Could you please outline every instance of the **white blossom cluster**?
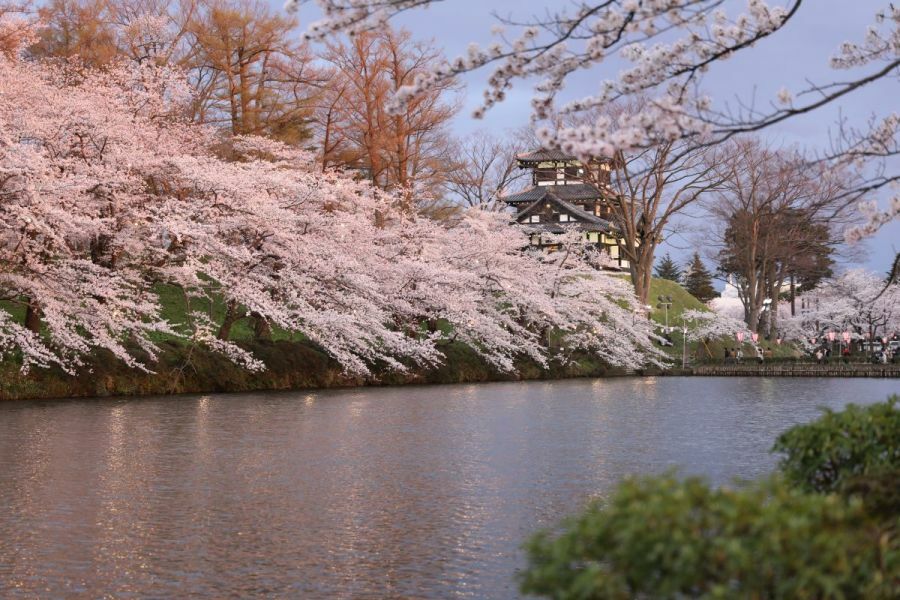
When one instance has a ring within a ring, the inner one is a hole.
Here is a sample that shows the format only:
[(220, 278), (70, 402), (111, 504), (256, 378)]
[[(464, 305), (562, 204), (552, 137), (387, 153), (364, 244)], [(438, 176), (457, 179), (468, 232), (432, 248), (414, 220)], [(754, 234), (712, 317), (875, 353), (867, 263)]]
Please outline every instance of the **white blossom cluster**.
[(875, 61), (896, 61), (900, 56), (900, 5), (892, 5), (876, 14), (875, 24), (869, 27), (862, 43), (858, 43), (849, 41), (842, 44), (837, 55), (831, 57), (831, 67), (838, 69), (848, 69), (866, 65)]
[[(849, 168), (861, 175), (863, 181), (887, 182), (883, 187), (891, 193), (884, 208), (876, 200), (866, 199), (859, 202), (858, 207), (863, 222), (848, 229), (845, 233), (845, 239), (850, 243), (856, 243), (874, 235), (885, 225), (895, 219), (900, 218), (900, 180), (891, 177), (890, 173), (885, 174), (884, 165), (877, 162), (879, 160), (891, 160), (900, 153), (900, 113), (892, 113), (881, 119), (873, 119), (865, 131), (848, 134), (852, 139), (836, 152), (833, 164), (834, 172)], [(876, 167), (874, 174), (869, 175), (873, 162)]]
[[(227, 137), (183, 120), (185, 80), (177, 71), (151, 63), (112, 63), (102, 71), (72, 69), (67, 65), (0, 57), (0, 299), (0, 355), (20, 356), (23, 367), (58, 365), (71, 372), (99, 349), (134, 367), (151, 370), (161, 336), (215, 349), (250, 370), (264, 365), (222, 332), (223, 321), (210, 307), (221, 302), (238, 318), (254, 318), (290, 334), (303, 334), (353, 374), (370, 375), (374, 365), (398, 370), (441, 362), (443, 345), (463, 341), (499, 369), (512, 370), (523, 355), (543, 365), (551, 359), (544, 332), (554, 331), (569, 348), (581, 348), (614, 363), (633, 367), (656, 359), (646, 321), (633, 320), (634, 294), (627, 282), (594, 267), (583, 242), (563, 237), (564, 253), (524, 253), (526, 234), (508, 225), (508, 216), (472, 208), (448, 224), (411, 214), (402, 199), (337, 172), (318, 172), (310, 154), (265, 138)], [(180, 296), (186, 319), (165, 319), (160, 285)]]
[(555, 147), (586, 160), (592, 157), (611, 157), (616, 152), (648, 147), (654, 144), (674, 141), (688, 134), (701, 136), (710, 134), (711, 129), (709, 124), (688, 114), (675, 98), (663, 96), (647, 102), (646, 108), (632, 113), (624, 113), (617, 117), (600, 115), (593, 123), (571, 127), (539, 127), (536, 131), (539, 140), (547, 147)]
[(37, 41), (37, 31), (34, 25), (37, 19), (28, 2), (17, 3), (8, 1), (0, 3), (0, 54), (12, 58), (25, 48)]
[[(305, 35), (307, 39), (321, 39), (330, 35), (343, 32), (353, 35), (361, 31), (376, 28), (397, 13), (430, 4), (433, 0), (313, 0), (323, 14), (323, 18), (310, 24)], [(298, 12), (301, 5), (310, 0), (285, 0), (284, 9), (290, 13)]]
[(682, 319), (687, 330), (687, 341), (694, 341), (727, 337), (732, 338), (739, 332), (744, 332), (749, 340), (750, 334), (746, 324), (741, 320), (718, 312), (689, 309), (682, 314)]
[[(712, 104), (708, 97), (689, 93), (689, 87), (712, 62), (728, 58), (733, 52), (780, 28), (788, 17), (786, 9), (758, 0), (749, 0), (746, 12), (730, 18), (717, 0), (617, 0), (601, 3), (581, 2), (570, 11), (560, 10), (544, 23), (524, 27), (510, 40), (504, 28), (495, 28), (496, 41), (484, 47), (471, 43), (466, 54), (439, 65), (431, 72), (420, 74), (412, 84), (401, 87), (390, 101), (389, 112), (400, 112), (410, 99), (444, 80), (493, 64), (481, 105), (473, 112), (477, 119), (499, 102), (503, 101), (516, 80), (538, 78), (532, 101), (533, 119), (540, 122), (555, 114), (575, 113), (607, 105), (620, 98), (652, 92), (655, 97), (644, 112), (623, 123), (598, 122), (595, 126), (562, 131), (541, 130), (541, 142), (580, 156), (608, 156), (612, 151), (643, 147), (660, 141), (708, 133), (712, 127), (703, 116)], [(317, 2), (327, 17), (310, 28), (310, 34), (317, 36), (344, 30), (352, 31), (380, 22), (400, 12), (430, 3), (426, 1), (355, 0), (351, 1), (322, 0)], [(556, 106), (556, 99), (571, 74), (597, 66), (614, 53), (632, 64), (614, 80), (603, 81), (597, 94)], [(670, 38), (673, 31), (682, 33), (674, 42), (653, 41), (664, 33)]]
[(863, 224), (849, 228), (845, 234), (845, 239), (851, 243), (856, 243), (874, 235), (885, 225), (896, 219), (900, 219), (900, 184), (894, 182), (891, 187), (894, 193), (887, 203), (886, 208), (881, 208), (878, 202), (873, 200), (860, 202), (857, 207), (864, 218)]
[(895, 283), (885, 288), (884, 279), (877, 274), (860, 269), (852, 269), (825, 281), (814, 289), (801, 295), (796, 303), (805, 307), (795, 316), (782, 321), (782, 328), (787, 336), (795, 340), (809, 342), (808, 349), (821, 344), (830, 330), (839, 338), (844, 331), (850, 333), (852, 339), (869, 339), (874, 340), (900, 333), (900, 285)]

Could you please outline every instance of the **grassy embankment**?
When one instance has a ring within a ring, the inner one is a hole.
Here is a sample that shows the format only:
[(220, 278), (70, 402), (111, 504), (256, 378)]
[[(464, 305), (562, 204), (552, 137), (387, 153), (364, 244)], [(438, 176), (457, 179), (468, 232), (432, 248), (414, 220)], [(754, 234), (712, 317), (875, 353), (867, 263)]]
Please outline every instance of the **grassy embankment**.
[[(653, 278), (648, 303), (652, 306), (651, 317), (662, 329), (665, 325), (666, 311), (662, 308), (656, 308), (659, 296), (671, 296), (672, 304), (668, 311), (668, 322), (673, 331), (669, 334), (674, 345), (663, 348), (679, 366), (682, 357), (684, 336), (681, 332), (682, 314), (689, 309), (707, 311), (711, 310), (677, 283), (669, 280)], [(688, 361), (694, 356), (698, 360), (723, 360), (725, 347), (736, 348), (738, 344), (734, 338), (720, 338), (702, 342), (689, 342), (686, 349)], [(797, 356), (797, 352), (792, 346), (776, 344), (774, 340), (768, 341), (760, 338), (760, 343), (764, 349), (771, 352), (773, 358), (785, 358)], [(755, 348), (748, 338), (742, 346), (743, 352), (748, 359), (755, 357)]]
[[(149, 364), (151, 374), (128, 367), (104, 351), (87, 358), (85, 366), (72, 377), (58, 368), (33, 369), (27, 374), (20, 373), (20, 364), (14, 361), (0, 362), (0, 399), (75, 397), (118, 395), (142, 395), (205, 392), (225, 392), (425, 383), (453, 383), (614, 375), (623, 373), (590, 356), (582, 354), (569, 357), (567, 364), (555, 360), (547, 370), (530, 360), (520, 360), (515, 374), (501, 372), (488, 363), (470, 347), (460, 343), (448, 343), (441, 348), (446, 357), (443, 364), (430, 368), (412, 368), (406, 373), (389, 372), (379, 365), (373, 365), (373, 376), (351, 376), (319, 347), (302, 336), (274, 328), (270, 340), (255, 340), (252, 319), (241, 319), (233, 326), (231, 339), (252, 352), (268, 366), (265, 371), (253, 373), (239, 367), (221, 355), (170, 336), (160, 335), (155, 338), (162, 350), (158, 360)], [(159, 290), (164, 318), (173, 323), (185, 323), (187, 311), (185, 300), (177, 288), (163, 286)], [(203, 308), (217, 324), (221, 322), (225, 313), (225, 304), (216, 298)], [(25, 313), (18, 307), (5, 306), (21, 321)]]

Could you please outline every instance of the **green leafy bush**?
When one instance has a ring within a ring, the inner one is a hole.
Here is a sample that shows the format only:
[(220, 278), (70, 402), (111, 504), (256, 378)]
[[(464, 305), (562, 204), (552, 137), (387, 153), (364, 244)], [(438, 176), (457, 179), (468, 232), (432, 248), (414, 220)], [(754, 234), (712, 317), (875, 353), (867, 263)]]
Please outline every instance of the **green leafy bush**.
[[(824, 492), (846, 491), (849, 485), (857, 488), (869, 479), (884, 480), (900, 473), (900, 410), (896, 396), (885, 402), (862, 407), (851, 404), (839, 412), (827, 411), (822, 417), (808, 424), (795, 426), (778, 437), (773, 450), (785, 454), (779, 466), (789, 482), (807, 491)], [(894, 480), (900, 488), (900, 479)]]
[(606, 502), (593, 504), (584, 514), (567, 522), (559, 534), (539, 533), (527, 546), (529, 566), (521, 575), (522, 592), (556, 598), (900, 598), (900, 412), (896, 396), (886, 402), (865, 407), (851, 405), (839, 412), (829, 411), (811, 424), (796, 426), (779, 437), (773, 449), (784, 454), (780, 467), (785, 474), (738, 489), (714, 489), (699, 478), (680, 480), (673, 475), (625, 480)]
[(527, 546), (529, 565), (521, 576), (522, 592), (556, 598), (882, 598), (896, 598), (900, 588), (897, 581), (900, 553), (896, 537), (892, 538), (867, 517), (860, 502), (848, 502), (836, 495), (808, 494), (787, 485), (782, 479), (773, 479), (740, 489), (714, 489), (696, 477), (682, 481), (670, 476), (625, 480), (606, 503), (597, 503), (581, 516), (567, 523), (561, 535), (539, 534)]

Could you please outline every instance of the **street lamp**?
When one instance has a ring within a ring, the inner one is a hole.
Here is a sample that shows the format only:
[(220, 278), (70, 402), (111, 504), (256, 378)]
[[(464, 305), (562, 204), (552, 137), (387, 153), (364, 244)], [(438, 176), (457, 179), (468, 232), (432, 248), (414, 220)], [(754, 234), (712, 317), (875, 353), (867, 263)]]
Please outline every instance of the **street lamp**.
[(668, 309), (672, 306), (673, 302), (671, 296), (668, 295), (664, 296), (659, 294), (657, 308), (665, 308), (665, 327), (666, 333), (669, 333), (668, 316)]
[(686, 369), (686, 346), (688, 334), (688, 323), (689, 319), (685, 319), (682, 314), (682, 331), (683, 337), (682, 360), (682, 369)]

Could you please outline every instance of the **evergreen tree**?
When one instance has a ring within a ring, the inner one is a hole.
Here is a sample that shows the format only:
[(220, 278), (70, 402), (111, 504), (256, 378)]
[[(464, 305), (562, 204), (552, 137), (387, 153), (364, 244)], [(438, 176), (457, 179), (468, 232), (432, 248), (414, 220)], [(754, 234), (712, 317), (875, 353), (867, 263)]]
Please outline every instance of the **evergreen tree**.
[(667, 252), (660, 260), (660, 261), (655, 268), (654, 273), (655, 277), (676, 282), (681, 282), (682, 273), (677, 264), (672, 259)]
[(711, 274), (706, 268), (699, 255), (696, 251), (687, 267), (684, 282), (684, 286), (687, 291), (702, 302), (706, 303), (719, 295), (713, 287)]

